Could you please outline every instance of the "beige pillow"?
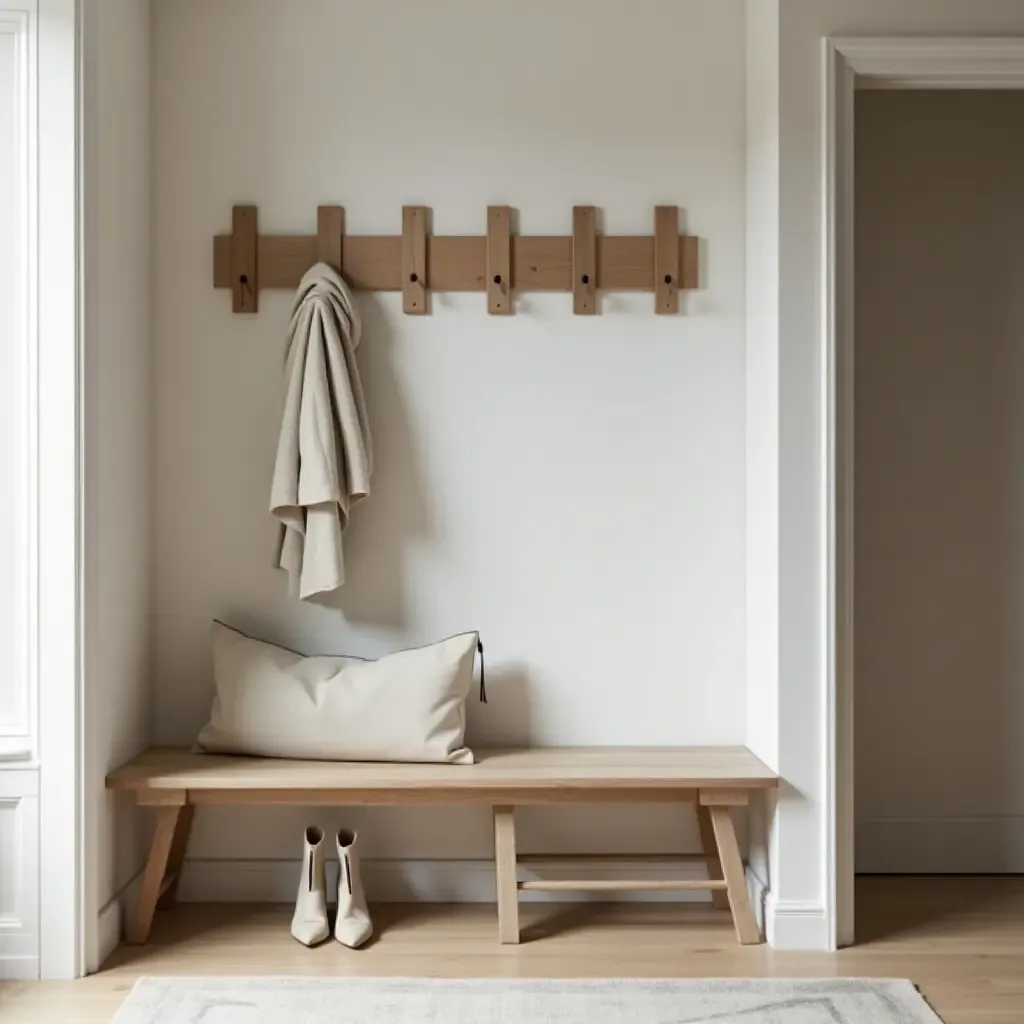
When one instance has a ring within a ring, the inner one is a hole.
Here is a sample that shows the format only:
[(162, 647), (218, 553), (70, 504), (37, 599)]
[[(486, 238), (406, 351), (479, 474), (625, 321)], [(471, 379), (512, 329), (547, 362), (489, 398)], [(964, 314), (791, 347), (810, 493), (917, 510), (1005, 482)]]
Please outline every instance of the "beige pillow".
[(465, 702), (471, 689), (478, 634), (462, 634), (426, 647), (402, 651), (372, 662), (345, 656), (304, 657), (286, 649), (251, 638), (215, 621), (211, 629), (216, 694), (209, 723), (197, 738), (197, 748), (203, 752), (232, 753), (296, 759), (473, 764), (473, 752), (465, 746)]

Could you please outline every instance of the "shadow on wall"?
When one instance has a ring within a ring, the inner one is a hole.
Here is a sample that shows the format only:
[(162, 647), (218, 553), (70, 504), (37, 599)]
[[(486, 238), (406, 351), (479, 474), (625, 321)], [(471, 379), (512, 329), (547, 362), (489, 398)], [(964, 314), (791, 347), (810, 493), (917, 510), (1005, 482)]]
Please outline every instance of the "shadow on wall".
[(471, 747), (504, 746), (531, 746), (531, 681), (524, 665), (504, 663), (487, 672), (486, 681), (487, 704), (481, 704), (475, 690), (467, 702), (467, 744)]
[(431, 537), (431, 522), (426, 488), (416, 458), (408, 410), (393, 365), (394, 338), (381, 306), (372, 296), (362, 295), (357, 300), (363, 326), (363, 340), (358, 349), (358, 362), (368, 410), (374, 450), (374, 470), (369, 501), (373, 503), (373, 514), (366, 514), (362, 505), (355, 508), (345, 533), (346, 584), (340, 590), (314, 597), (312, 602), (341, 611), (349, 622), (401, 629), (407, 625), (405, 563), (411, 545)]

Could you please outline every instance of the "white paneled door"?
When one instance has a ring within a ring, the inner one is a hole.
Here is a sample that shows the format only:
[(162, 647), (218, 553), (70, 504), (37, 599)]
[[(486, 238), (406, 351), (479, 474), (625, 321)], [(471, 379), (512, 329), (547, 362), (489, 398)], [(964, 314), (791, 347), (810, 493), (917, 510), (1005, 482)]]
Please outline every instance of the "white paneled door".
[(34, 979), (39, 975), (39, 863), (38, 772), (32, 768), (0, 771), (0, 978)]
[(35, 978), (39, 971), (39, 772), (35, 659), (35, 581), (33, 571), (35, 491), (35, 301), (35, 77), (36, 3), (0, 0), (0, 978)]

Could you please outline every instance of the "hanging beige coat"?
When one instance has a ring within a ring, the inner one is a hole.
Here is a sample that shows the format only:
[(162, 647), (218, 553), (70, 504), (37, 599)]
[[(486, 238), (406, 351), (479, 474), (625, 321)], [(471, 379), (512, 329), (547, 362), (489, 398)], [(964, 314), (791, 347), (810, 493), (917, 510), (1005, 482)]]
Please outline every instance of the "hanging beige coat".
[(320, 262), (305, 274), (298, 289), (290, 323), (285, 372), (286, 392), (271, 493), (271, 512), (282, 524), (275, 564), (288, 572), (292, 592), (303, 598), (340, 587), (345, 581), (342, 539), (352, 505), (368, 495), (372, 464), (371, 438), (355, 355), (362, 327), (349, 290), (337, 271)]

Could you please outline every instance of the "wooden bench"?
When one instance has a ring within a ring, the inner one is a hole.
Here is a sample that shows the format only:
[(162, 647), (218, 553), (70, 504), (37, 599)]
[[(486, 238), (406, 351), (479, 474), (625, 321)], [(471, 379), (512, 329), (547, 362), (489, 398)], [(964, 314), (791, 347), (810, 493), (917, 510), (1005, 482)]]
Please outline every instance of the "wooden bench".
[[(778, 777), (744, 747), (650, 748), (601, 747), (481, 750), (474, 766), (314, 762), (196, 754), (180, 749), (151, 749), (115, 771), (106, 780), (109, 789), (133, 792), (138, 805), (156, 808), (157, 821), (137, 907), (126, 932), (129, 943), (146, 943), (157, 907), (173, 904), (196, 806), (209, 805), (282, 805), (329, 806), (427, 804), (477, 804), (493, 808), (499, 935), (501, 943), (519, 943), (518, 896), (519, 890), (573, 891), (678, 890), (711, 890), (716, 907), (730, 907), (739, 941), (745, 945), (762, 941), (751, 907), (730, 808), (748, 804), (752, 792), (777, 787)], [(626, 855), (538, 857), (517, 856), (514, 809), (523, 805), (626, 802), (695, 803), (703, 852), (650, 859), (706, 862), (708, 880), (519, 880), (517, 866), (534, 862), (629, 862), (646, 859)]]

